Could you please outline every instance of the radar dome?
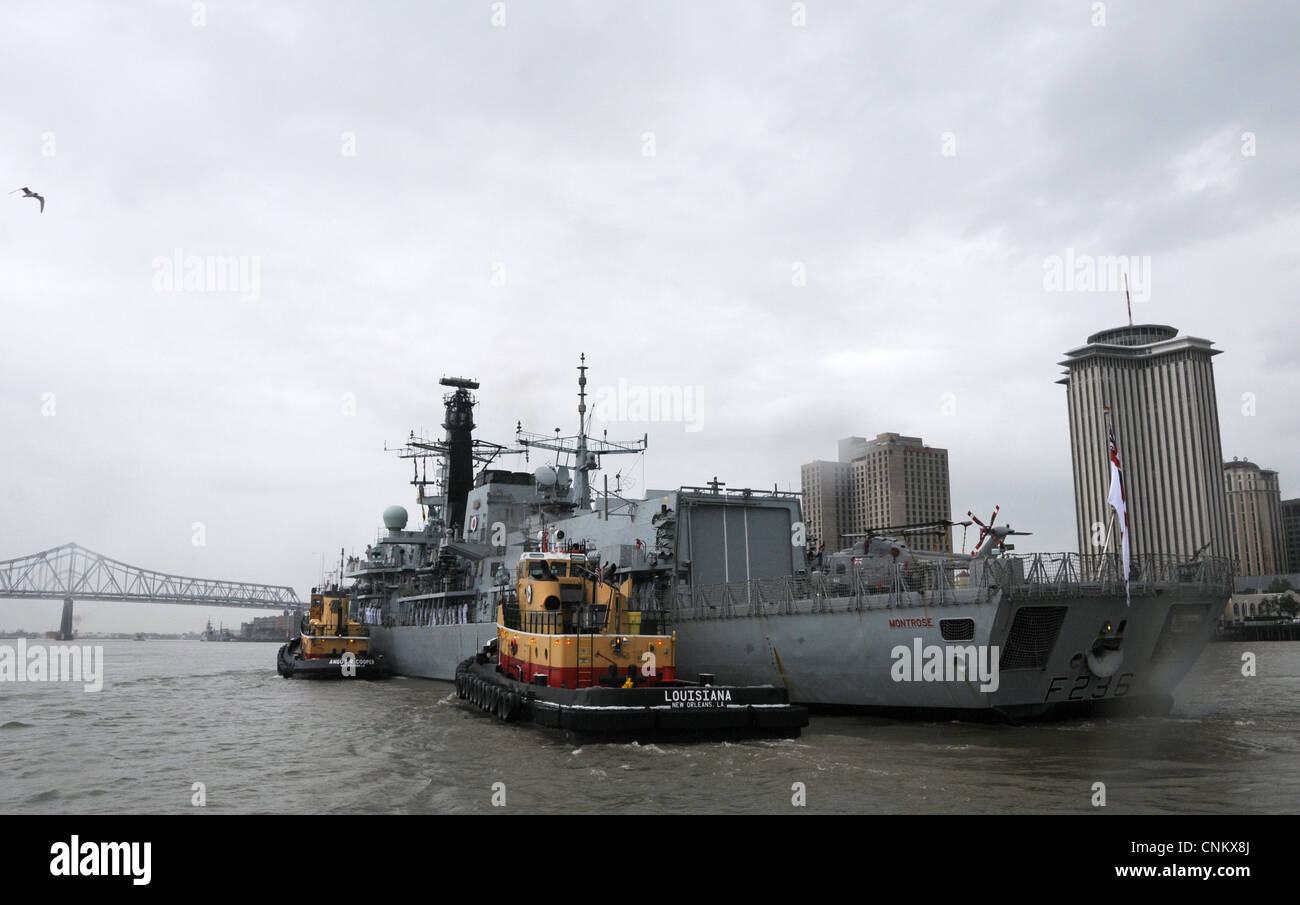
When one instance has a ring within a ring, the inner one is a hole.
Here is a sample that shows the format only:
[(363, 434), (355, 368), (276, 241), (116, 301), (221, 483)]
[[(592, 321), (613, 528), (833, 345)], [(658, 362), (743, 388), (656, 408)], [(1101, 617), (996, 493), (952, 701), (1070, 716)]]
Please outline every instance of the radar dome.
[(556, 483), (557, 477), (555, 469), (548, 466), (541, 466), (535, 470), (534, 475), (536, 483), (543, 486), (550, 486)]
[(394, 505), (389, 507), (384, 511), (382, 516), (385, 527), (391, 531), (399, 531), (404, 529), (408, 520), (408, 514), (406, 509), (401, 506)]

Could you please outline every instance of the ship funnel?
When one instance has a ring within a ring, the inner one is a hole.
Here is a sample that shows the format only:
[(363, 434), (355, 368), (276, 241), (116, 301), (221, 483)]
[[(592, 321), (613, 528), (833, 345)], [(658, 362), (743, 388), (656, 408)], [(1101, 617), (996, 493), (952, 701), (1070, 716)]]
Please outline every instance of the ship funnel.
[(444, 397), (445, 415), (442, 425), (446, 431), (446, 524), (453, 529), (461, 529), (464, 525), (468, 494), (473, 484), (473, 409), (475, 401), (469, 390), (480, 386), (476, 381), (463, 378), (442, 378), (440, 383), (455, 390)]

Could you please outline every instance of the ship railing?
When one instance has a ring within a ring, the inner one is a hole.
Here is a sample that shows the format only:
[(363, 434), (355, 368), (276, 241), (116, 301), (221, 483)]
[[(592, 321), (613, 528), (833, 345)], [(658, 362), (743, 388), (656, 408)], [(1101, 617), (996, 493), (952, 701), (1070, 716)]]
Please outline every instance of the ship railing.
[[(367, 598), (377, 597), (388, 598), (395, 596), (404, 597), (472, 591), (474, 587), (472, 575), (462, 574), (435, 579), (425, 579), (393, 581), (384, 583), (381, 590), (377, 588), (367, 594)], [(429, 602), (409, 599), (401, 600), (385, 599), (381, 606), (381, 624), (392, 627), (429, 625), (428, 619), (430, 614)]]
[(566, 633), (566, 626), (565, 613), (561, 611), (551, 612), (523, 611), (518, 613), (514, 624), (507, 623), (507, 627), (534, 634), (561, 634)]
[[(544, 612), (523, 610), (517, 603), (502, 604), (502, 620), (506, 629), (539, 634), (603, 634), (606, 630), (608, 609), (603, 605), (584, 607), (573, 613), (567, 614), (562, 611)], [(618, 633), (648, 635), (668, 633), (669, 613), (660, 606), (627, 611), (622, 613)], [(636, 613), (635, 619), (629, 618), (629, 613)]]
[[(1046, 599), (1082, 596), (1113, 596), (1125, 594), (1121, 563), (1115, 554), (1042, 553), (1038, 554), (1009, 554), (971, 562), (968, 582), (958, 586), (956, 566), (941, 561), (873, 564), (838, 573), (814, 572), (776, 578), (665, 588), (655, 599), (677, 619), (730, 618), (921, 606), (944, 606), (964, 602), (990, 602), (1005, 594), (1013, 599)], [(1161, 554), (1141, 554), (1133, 557), (1129, 592), (1134, 597), (1154, 595), (1159, 590), (1173, 586), (1229, 596), (1232, 592), (1232, 563), (1224, 557), (1191, 558)]]
[[(971, 586), (1005, 590), (1014, 598), (1040, 598), (1082, 596), (1112, 596), (1125, 594), (1123, 563), (1119, 554), (1038, 553), (999, 556), (971, 563)], [(1128, 589), (1129, 596), (1151, 596), (1163, 589), (1175, 586), (1231, 595), (1232, 563), (1225, 557), (1205, 556), (1194, 558), (1167, 554), (1147, 553), (1131, 556)]]
[(668, 590), (663, 605), (686, 618), (727, 618), (772, 615), (783, 615), (876, 607), (919, 605), (947, 605), (957, 602), (951, 568), (941, 563), (906, 564), (894, 564), (857, 569), (838, 574), (806, 573), (791, 576), (695, 586), (680, 586)]
[(520, 630), (521, 622), (521, 613), (519, 605), (506, 603), (501, 605), (503, 625), (508, 629)]
[(634, 586), (631, 595), (626, 601), (627, 611), (662, 610), (671, 593), (666, 583), (661, 586), (657, 584), (648, 583)]
[(802, 499), (802, 493), (793, 491), (781, 491), (775, 488), (771, 490), (752, 488), (726, 488), (721, 485), (717, 487), (705, 486), (684, 486), (679, 487), (682, 492), (691, 494), (732, 499), (769, 499), (792, 500), (797, 501)]

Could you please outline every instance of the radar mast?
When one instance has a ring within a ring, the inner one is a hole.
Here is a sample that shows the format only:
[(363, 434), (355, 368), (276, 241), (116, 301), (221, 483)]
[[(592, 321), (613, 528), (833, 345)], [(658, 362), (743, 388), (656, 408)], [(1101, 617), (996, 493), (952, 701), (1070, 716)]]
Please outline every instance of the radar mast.
[(648, 433), (638, 440), (620, 442), (590, 438), (587, 433), (586, 400), (587, 369), (584, 352), (580, 357), (578, 385), (578, 403), (579, 429), (576, 435), (565, 437), (553, 437), (522, 431), (522, 425), (517, 426), (516, 443), (523, 448), (545, 449), (557, 453), (557, 465), (560, 455), (571, 455), (573, 459), (574, 478), (573, 499), (578, 508), (585, 509), (590, 506), (592, 499), (589, 473), (599, 468), (599, 460), (602, 455), (630, 454), (643, 452), (648, 446)]

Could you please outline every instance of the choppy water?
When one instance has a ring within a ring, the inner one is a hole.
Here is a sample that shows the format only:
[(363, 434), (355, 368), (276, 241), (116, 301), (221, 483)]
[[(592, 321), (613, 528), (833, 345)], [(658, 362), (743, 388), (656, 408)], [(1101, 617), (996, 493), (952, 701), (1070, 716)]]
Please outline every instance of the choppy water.
[[(274, 670), (274, 644), (103, 641), (106, 677), (102, 692), (86, 693), (80, 684), (0, 682), (0, 813), (192, 813), (193, 783), (204, 783), (207, 811), (319, 813), (492, 812), (493, 784), (504, 783), (506, 812), (795, 812), (793, 783), (804, 783), (808, 812), (893, 813), (1054, 813), (1091, 811), (1092, 784), (1105, 782), (1108, 811), (1128, 813), (1247, 813), (1300, 811), (1300, 643), (1211, 644), (1177, 692), (1174, 712), (1165, 718), (1103, 719), (1023, 726), (899, 721), (850, 716), (817, 716), (800, 740), (682, 745), (574, 745), (525, 725), (495, 723), (457, 700), (449, 683), (410, 679), (358, 683), (282, 680)], [(1241, 654), (1249, 649), (1258, 655), (1257, 677), (1241, 676)]]

